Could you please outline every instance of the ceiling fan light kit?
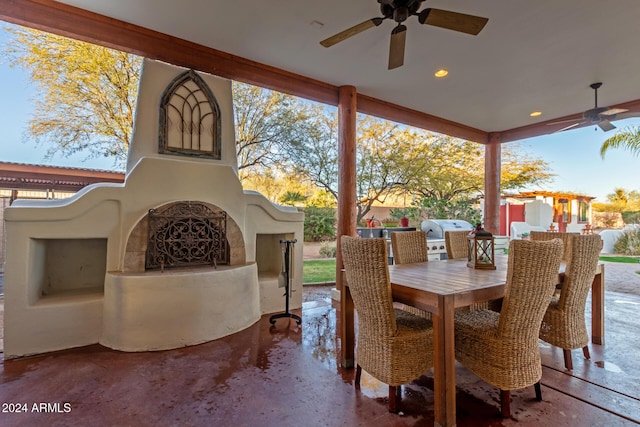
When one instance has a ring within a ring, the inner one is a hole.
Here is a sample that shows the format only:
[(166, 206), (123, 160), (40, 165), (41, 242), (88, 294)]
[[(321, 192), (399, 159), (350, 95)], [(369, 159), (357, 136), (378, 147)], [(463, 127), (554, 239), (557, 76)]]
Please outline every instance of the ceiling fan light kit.
[(380, 25), (385, 19), (393, 19), (397, 24), (391, 34), (388, 70), (403, 66), (407, 27), (401, 24), (411, 16), (418, 16), (419, 23), (438, 27), (473, 35), (477, 35), (484, 27), (489, 19), (481, 17), (445, 10), (428, 8), (418, 12), (424, 0), (378, 0), (382, 17), (375, 17), (340, 32), (320, 42), (321, 45), (327, 48), (358, 34), (368, 29)]

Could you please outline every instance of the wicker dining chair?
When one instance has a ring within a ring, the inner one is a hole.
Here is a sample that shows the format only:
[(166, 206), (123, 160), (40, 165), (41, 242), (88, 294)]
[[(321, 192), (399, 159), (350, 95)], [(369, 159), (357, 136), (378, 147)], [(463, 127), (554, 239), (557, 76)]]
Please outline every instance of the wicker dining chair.
[[(468, 237), (471, 230), (445, 230), (445, 242), (448, 259), (468, 259), (469, 243)], [(463, 312), (468, 312), (469, 310), (486, 309), (488, 308), (499, 311), (500, 301), (496, 300), (497, 301), (486, 301), (474, 304), (467, 307), (460, 307), (456, 309), (456, 313)]]
[(404, 264), (422, 262), (428, 261), (428, 252), (426, 231), (405, 231), (403, 232), (391, 232), (391, 242), (394, 264)]
[(579, 233), (563, 232), (532, 231), (531, 231), (530, 235), (530, 239), (534, 241), (542, 241), (551, 240), (559, 237), (562, 241), (564, 246), (563, 258), (561, 259), (565, 262), (568, 262), (571, 258), (572, 247), (571, 246), (571, 237), (576, 235), (580, 235)]
[[(563, 242), (564, 247), (563, 256), (563, 262), (567, 263), (570, 261), (571, 257), (572, 250), (571, 245), (571, 237), (579, 234), (580, 233), (559, 232), (537, 231), (531, 231), (530, 238), (535, 241), (542, 241), (551, 240), (555, 238), (560, 238)], [(562, 287), (563, 282), (565, 277), (564, 272), (559, 273), (556, 285), (556, 296)]]
[(448, 259), (468, 259), (468, 249), (469, 245), (467, 236), (468, 237), (470, 230), (447, 230), (445, 233), (445, 242)]
[(532, 241), (514, 240), (510, 241), (505, 295), (500, 313), (490, 310), (478, 310), (463, 314), (455, 314), (455, 349), (456, 359), (463, 365), (482, 379), (500, 389), (501, 412), (504, 417), (510, 417), (510, 390), (518, 389), (534, 385), (537, 401), (542, 399), (540, 384), (542, 370), (538, 339), (542, 319), (554, 291), (557, 275), (561, 262), (563, 247), (560, 238), (550, 241)]
[(559, 295), (554, 295), (547, 309), (542, 322), (539, 337), (544, 341), (563, 349), (565, 367), (569, 370), (573, 369), (571, 349), (582, 348), (584, 357), (590, 359), (589, 349), (587, 345), (589, 340), (585, 320), (585, 310), (587, 296), (597, 270), (600, 250), (602, 243), (601, 237), (595, 233), (591, 235), (576, 235), (570, 236), (571, 252), (571, 258), (566, 266), (563, 283)]
[(392, 295), (388, 269), (386, 240), (379, 238), (356, 238), (348, 236), (341, 236), (341, 247), (347, 282), (358, 317), (355, 387), (359, 388), (362, 369), (389, 386), (389, 412), (397, 412), (401, 395), (401, 386), (416, 379), (428, 371), (433, 365), (433, 329), (431, 321), (393, 307)]
[[(426, 236), (426, 232), (422, 231), (408, 231), (404, 232), (392, 232), (390, 236), (394, 264), (408, 264), (428, 261), (428, 249)], [(402, 309), (408, 312), (428, 319), (432, 318), (431, 313), (409, 305), (403, 305)]]

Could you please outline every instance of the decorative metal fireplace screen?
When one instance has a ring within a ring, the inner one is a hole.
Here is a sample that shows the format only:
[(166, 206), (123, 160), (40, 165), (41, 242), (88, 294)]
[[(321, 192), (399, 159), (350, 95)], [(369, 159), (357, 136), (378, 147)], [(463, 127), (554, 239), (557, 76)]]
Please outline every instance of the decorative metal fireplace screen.
[(156, 209), (150, 209), (148, 215), (148, 240), (145, 264), (147, 270), (204, 265), (211, 265), (215, 267), (219, 264), (229, 264), (229, 250), (226, 235), (226, 212), (215, 212), (203, 203), (187, 201), (173, 204), (167, 207)]

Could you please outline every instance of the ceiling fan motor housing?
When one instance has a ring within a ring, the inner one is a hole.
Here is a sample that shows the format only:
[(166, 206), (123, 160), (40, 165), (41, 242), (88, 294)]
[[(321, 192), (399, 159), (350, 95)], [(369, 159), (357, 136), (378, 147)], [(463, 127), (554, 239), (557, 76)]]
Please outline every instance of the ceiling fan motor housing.
[(391, 0), (393, 1), (381, 2), (380, 6), (381, 14), (386, 18), (391, 18), (398, 23), (404, 22), (408, 17), (416, 14), (421, 4), (425, 0)]
[(583, 115), (584, 118), (593, 122), (596, 122), (601, 120), (600, 114), (608, 110), (610, 108), (606, 107), (598, 107), (584, 112)]

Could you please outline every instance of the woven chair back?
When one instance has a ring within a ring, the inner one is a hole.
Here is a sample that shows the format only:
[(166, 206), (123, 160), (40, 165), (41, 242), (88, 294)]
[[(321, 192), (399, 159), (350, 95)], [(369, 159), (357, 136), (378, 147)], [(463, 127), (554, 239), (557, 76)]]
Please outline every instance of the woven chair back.
[(533, 231), (531, 231), (530, 236), (531, 240), (536, 241), (546, 241), (558, 238), (562, 240), (564, 247), (563, 258), (561, 259), (565, 262), (569, 262), (571, 258), (572, 247), (571, 246), (571, 237), (574, 236), (579, 235), (579, 233), (559, 232)]
[(468, 240), (469, 230), (446, 230), (445, 233), (445, 242), (447, 253), (448, 259), (468, 259)]
[(570, 236), (572, 249), (571, 258), (566, 266), (564, 279), (558, 305), (561, 310), (581, 317), (583, 322), (587, 296), (597, 270), (599, 260), (599, 256), (602, 245), (602, 240), (600, 236), (596, 234), (588, 235), (577, 235)]
[(423, 262), (428, 261), (428, 252), (426, 236), (426, 232), (422, 231), (408, 231), (404, 232), (391, 232), (391, 242), (394, 264), (405, 264)]
[(544, 314), (554, 292), (562, 257), (563, 249), (562, 241), (558, 238), (548, 241), (538, 241), (512, 240), (509, 245), (509, 252), (506, 288), (498, 325), (498, 335), (525, 349), (533, 347), (537, 348), (537, 339)]
[(397, 329), (392, 299), (391, 287), (389, 278), (386, 240), (382, 238), (359, 238), (347, 236), (341, 236), (341, 243), (342, 257), (347, 281), (358, 316), (358, 327), (360, 336), (378, 336), (389, 337), (394, 335)]

